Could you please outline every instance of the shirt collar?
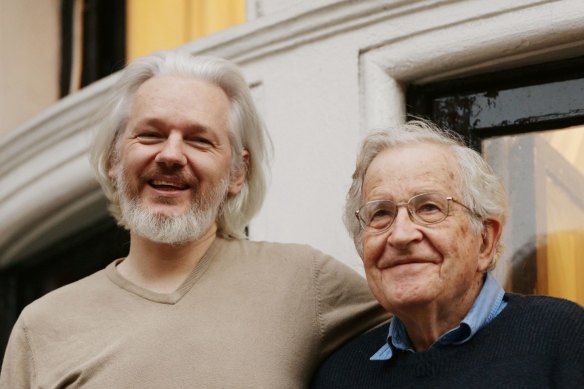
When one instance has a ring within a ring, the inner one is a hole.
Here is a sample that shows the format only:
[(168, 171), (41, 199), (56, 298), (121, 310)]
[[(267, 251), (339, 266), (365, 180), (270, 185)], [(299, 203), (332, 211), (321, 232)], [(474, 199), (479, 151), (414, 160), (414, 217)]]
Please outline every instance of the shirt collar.
[[(508, 304), (504, 300), (504, 291), (495, 278), (489, 273), (487, 273), (482, 289), (466, 316), (458, 326), (450, 330), (441, 336), (431, 347), (438, 347), (453, 344), (463, 344), (469, 340), (484, 326), (496, 317), (504, 308)], [(410, 342), (403, 322), (394, 316), (390, 323), (388, 336), (386, 343), (369, 359), (374, 360), (389, 360), (393, 355), (393, 349), (396, 349), (414, 352)]]
[(385, 343), (369, 360), (389, 360), (393, 355), (393, 349), (390, 345), (397, 349), (404, 350), (408, 350), (412, 351), (405, 327), (402, 321), (398, 319), (394, 316), (391, 320), (389, 326), (389, 333)]

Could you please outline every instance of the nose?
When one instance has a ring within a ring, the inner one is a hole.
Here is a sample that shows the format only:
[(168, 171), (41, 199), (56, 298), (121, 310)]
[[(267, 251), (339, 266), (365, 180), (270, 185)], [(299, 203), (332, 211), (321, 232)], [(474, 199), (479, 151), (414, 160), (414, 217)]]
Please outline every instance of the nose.
[(183, 149), (184, 145), (182, 136), (180, 133), (172, 132), (162, 144), (162, 148), (156, 156), (155, 161), (158, 163), (170, 166), (183, 166), (186, 164), (187, 160)]
[(395, 247), (404, 247), (413, 242), (421, 240), (423, 236), (417, 224), (413, 222), (409, 213), (407, 207), (403, 206), (398, 208), (396, 216), (390, 228), (388, 237), (387, 239), (389, 244)]

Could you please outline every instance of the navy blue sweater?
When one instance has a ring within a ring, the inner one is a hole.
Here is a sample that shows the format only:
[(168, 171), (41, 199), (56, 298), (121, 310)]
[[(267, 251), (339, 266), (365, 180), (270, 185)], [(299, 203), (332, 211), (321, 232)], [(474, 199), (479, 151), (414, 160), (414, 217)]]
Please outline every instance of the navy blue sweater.
[(375, 388), (584, 388), (584, 309), (573, 302), (549, 297), (506, 294), (508, 306), (491, 322), (466, 343), (431, 349), (427, 351), (415, 353), (394, 350), (394, 356), (388, 361), (371, 361), (370, 357), (385, 343), (389, 325), (385, 324), (352, 340), (331, 355), (321, 366), (314, 377), (311, 387), (315, 389)]

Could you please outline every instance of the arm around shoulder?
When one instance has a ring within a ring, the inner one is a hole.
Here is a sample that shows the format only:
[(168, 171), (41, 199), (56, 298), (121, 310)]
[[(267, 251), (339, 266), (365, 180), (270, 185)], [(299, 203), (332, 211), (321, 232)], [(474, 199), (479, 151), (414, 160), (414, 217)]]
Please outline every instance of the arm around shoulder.
[(315, 266), (314, 277), (318, 300), (318, 319), (321, 333), (322, 345), (319, 357), (321, 361), (337, 348), (350, 339), (388, 320), (390, 316), (377, 302), (370, 291), (366, 281), (361, 275), (344, 264), (333, 258), (324, 254), (315, 259)]

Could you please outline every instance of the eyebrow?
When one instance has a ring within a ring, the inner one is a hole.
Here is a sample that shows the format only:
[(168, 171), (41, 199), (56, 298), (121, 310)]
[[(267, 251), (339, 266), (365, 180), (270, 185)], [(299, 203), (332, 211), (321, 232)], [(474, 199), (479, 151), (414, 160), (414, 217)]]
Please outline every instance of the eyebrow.
[[(163, 120), (156, 117), (152, 117), (150, 118), (146, 118), (136, 123), (135, 128), (138, 129), (141, 127), (148, 126), (154, 127), (158, 129), (167, 130), (169, 125)], [(186, 128), (186, 135), (194, 133), (199, 134), (207, 134), (217, 139), (217, 132), (209, 127), (202, 124), (197, 123), (195, 124), (189, 124)]]

